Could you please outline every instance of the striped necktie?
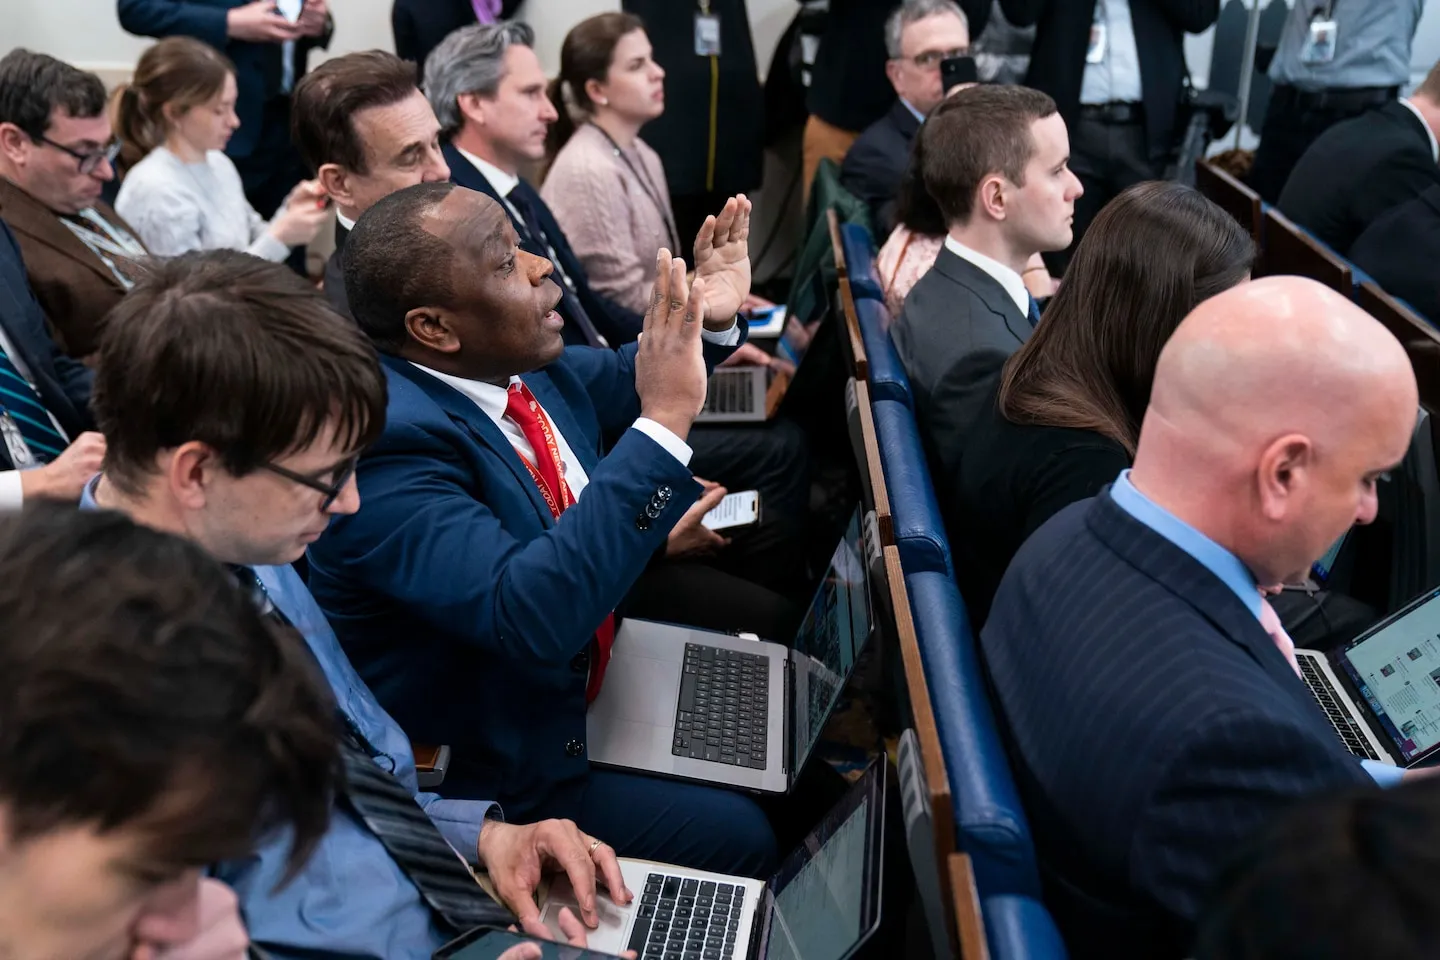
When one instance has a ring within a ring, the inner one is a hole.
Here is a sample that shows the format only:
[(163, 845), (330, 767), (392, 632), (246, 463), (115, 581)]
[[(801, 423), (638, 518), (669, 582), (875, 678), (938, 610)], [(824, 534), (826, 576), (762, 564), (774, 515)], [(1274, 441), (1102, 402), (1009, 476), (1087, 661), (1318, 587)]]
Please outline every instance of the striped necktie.
[[(441, 922), (453, 933), (461, 933), (478, 926), (507, 926), (515, 921), (511, 913), (480, 887), (470, 869), (422, 809), (411, 792), (397, 777), (374, 762), (378, 754), (348, 715), (337, 709), (337, 717), (342, 729), (341, 751), (345, 775), (342, 799), (367, 826), (414, 885)], [(287, 627), (294, 627), (272, 599), (253, 568), (232, 564), (231, 571), (267, 617)]]
[[(35, 388), (21, 374), (4, 349), (0, 349), (0, 411), (12, 421), (36, 463), (48, 463), (62, 452), (68, 443), (52, 423), (50, 416)], [(16, 468), (23, 465), (15, 462)]]
[(1028, 306), (1028, 319), (1032, 328), (1038, 326), (1041, 318), (1041, 312), (1039, 304), (1037, 300), (1034, 296), (1030, 296)]

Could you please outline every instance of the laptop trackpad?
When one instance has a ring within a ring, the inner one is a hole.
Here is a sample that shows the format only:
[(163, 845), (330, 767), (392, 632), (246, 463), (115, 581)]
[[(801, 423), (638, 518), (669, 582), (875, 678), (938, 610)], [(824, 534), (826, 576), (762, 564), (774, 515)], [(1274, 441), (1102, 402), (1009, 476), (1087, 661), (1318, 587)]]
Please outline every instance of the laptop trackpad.
[(670, 728), (674, 722), (681, 670), (681, 663), (627, 655), (606, 674), (603, 695), (594, 707), (608, 718)]

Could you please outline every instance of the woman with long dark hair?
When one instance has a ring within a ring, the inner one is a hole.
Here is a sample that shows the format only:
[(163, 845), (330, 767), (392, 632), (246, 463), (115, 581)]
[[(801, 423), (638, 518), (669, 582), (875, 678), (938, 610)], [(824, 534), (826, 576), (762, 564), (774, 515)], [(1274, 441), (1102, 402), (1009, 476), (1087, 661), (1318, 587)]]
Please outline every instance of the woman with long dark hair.
[(1174, 183), (1146, 182), (1127, 189), (1101, 211), (1077, 249), (1061, 285), (1029, 340), (1008, 360), (994, 384), (993, 401), (977, 423), (948, 483), (948, 512), (959, 582), (976, 627), (983, 623), (1003, 573), (1019, 547), (1032, 532), (1065, 506), (1095, 495), (1131, 463), (1160, 353), (1174, 330), (1198, 303), (1249, 278), (1255, 255), (1253, 240), (1233, 218), (1193, 189)]

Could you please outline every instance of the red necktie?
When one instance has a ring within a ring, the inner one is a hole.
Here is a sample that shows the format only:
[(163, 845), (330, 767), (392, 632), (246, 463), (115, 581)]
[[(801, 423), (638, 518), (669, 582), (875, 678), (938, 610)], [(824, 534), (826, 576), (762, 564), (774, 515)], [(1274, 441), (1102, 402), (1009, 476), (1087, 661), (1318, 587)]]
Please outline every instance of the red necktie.
[[(563, 463), (553, 429), (540, 406), (526, 386), (517, 382), (508, 387), (506, 416), (519, 427), (534, 452), (535, 462), (521, 456), (556, 520), (575, 501), (563, 477)], [(591, 666), (586, 691), (587, 703), (593, 702), (600, 690), (611, 653), (615, 633), (614, 616), (611, 612), (595, 630), (594, 637), (597, 650)]]

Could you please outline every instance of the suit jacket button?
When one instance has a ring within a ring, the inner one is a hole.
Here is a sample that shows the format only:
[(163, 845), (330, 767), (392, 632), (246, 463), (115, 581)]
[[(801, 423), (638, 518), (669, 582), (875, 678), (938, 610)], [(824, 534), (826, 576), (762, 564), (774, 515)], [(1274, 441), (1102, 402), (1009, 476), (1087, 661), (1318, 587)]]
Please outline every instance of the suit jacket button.
[(570, 663), (571, 670), (577, 673), (587, 673), (589, 669), (589, 662), (588, 651), (582, 651), (575, 656)]
[(584, 751), (584, 744), (577, 739), (572, 739), (565, 744), (565, 752), (567, 757), (573, 758), (577, 758), (583, 755)]
[(668, 501), (672, 495), (673, 491), (668, 485), (663, 485), (657, 489), (656, 496), (662, 501)]
[(652, 501), (645, 509), (645, 514), (648, 518), (653, 519), (658, 518), (663, 509), (663, 505), (658, 505)]
[(635, 518), (635, 525), (637, 529), (643, 532), (648, 531), (651, 525), (651, 517), (641, 514)]

